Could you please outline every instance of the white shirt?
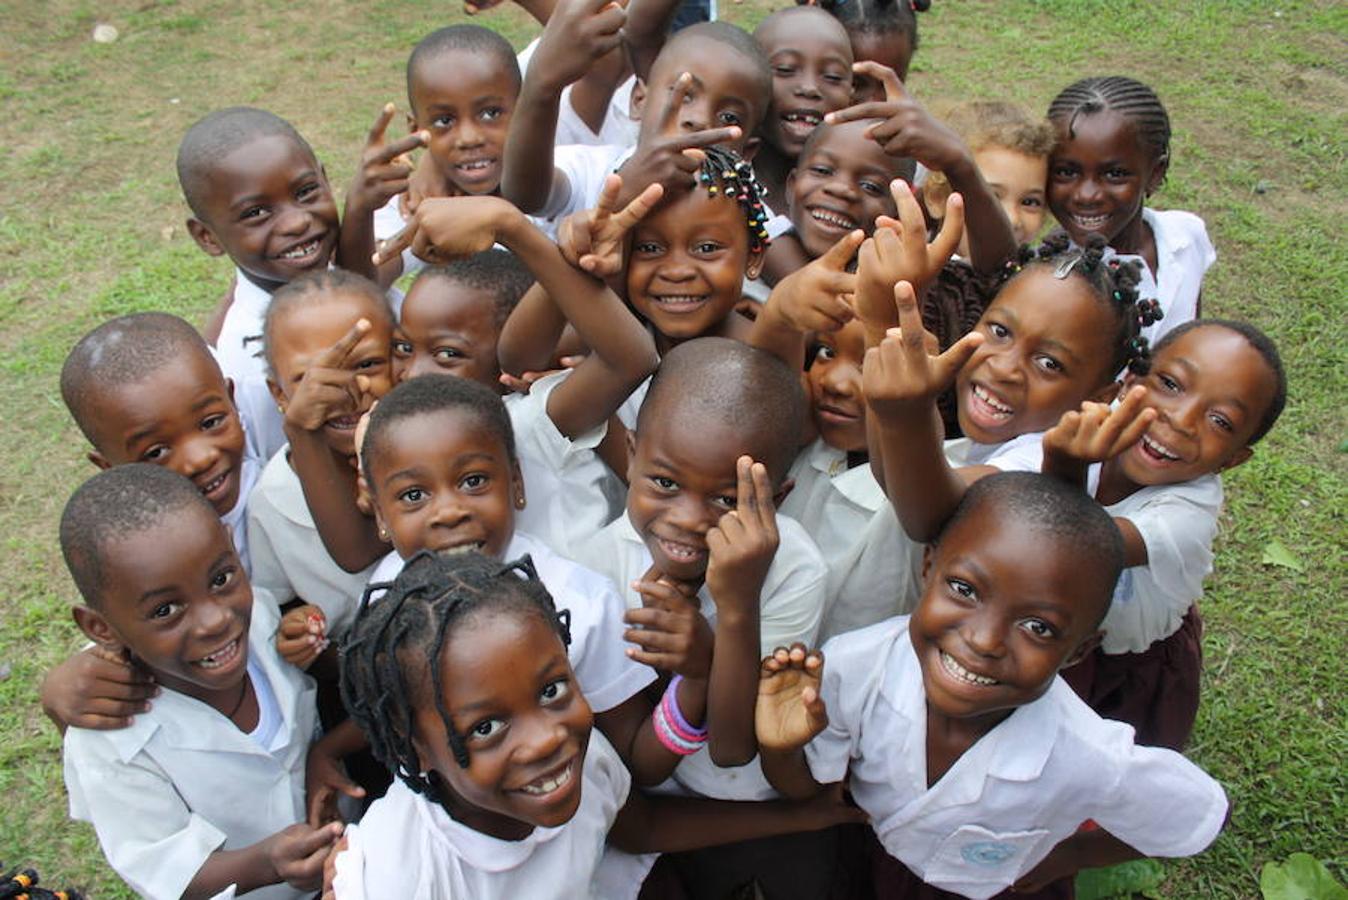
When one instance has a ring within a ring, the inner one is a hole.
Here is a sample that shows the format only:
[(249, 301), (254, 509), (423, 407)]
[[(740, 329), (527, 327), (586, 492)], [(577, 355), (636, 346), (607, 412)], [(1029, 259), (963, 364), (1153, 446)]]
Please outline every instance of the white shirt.
[[(513, 562), (526, 554), (530, 555), (540, 579), (551, 595), (557, 610), (569, 610), (571, 639), (568, 656), (585, 697), (595, 712), (603, 712), (618, 706), (655, 680), (655, 671), (626, 657), (623, 635), (626, 627), (622, 619), (626, 606), (611, 582), (601, 574), (556, 554), (535, 537), (516, 531), (504, 554), (504, 561)], [(381, 560), (371, 576), (370, 584), (394, 581), (405, 563), (394, 551)]]
[(953, 467), (991, 466), (1004, 471), (1018, 471), (1039, 472), (1042, 467), (1042, 431), (1020, 435), (1000, 444), (983, 444), (973, 442), (970, 438), (964, 437), (945, 441), (944, 450), (948, 463)]
[(1141, 279), (1138, 285), (1139, 297), (1157, 299), (1164, 315), (1160, 321), (1144, 328), (1142, 334), (1154, 344), (1168, 331), (1196, 317), (1203, 278), (1216, 259), (1216, 252), (1201, 218), (1190, 212), (1179, 210), (1159, 211), (1144, 207), (1141, 215), (1153, 232), (1159, 271), (1153, 272), (1141, 256), (1107, 251), (1106, 258), (1117, 256), (1122, 259), (1139, 261), (1141, 268)]
[(258, 460), (249, 454), (247, 447), (241, 461), (238, 498), (233, 508), (221, 516), (221, 520), (229, 528), (236, 551), (245, 570), (251, 576), (251, 556), (247, 530), (247, 511), (251, 496), (261, 468)]
[(563, 556), (574, 557), (576, 545), (608, 524), (623, 512), (626, 489), (595, 451), (607, 433), (606, 421), (573, 440), (564, 436), (546, 411), (550, 395), (571, 374), (570, 369), (547, 376), (534, 383), (528, 394), (508, 394), (504, 402), (510, 416), (525, 489), (526, 505), (516, 516), (517, 528), (540, 539)]
[(240, 268), (236, 273), (232, 301), (225, 315), (215, 349), (215, 355), (224, 375), (233, 381), (233, 398), (247, 429), (261, 452), (261, 459), (269, 459), (286, 441), (283, 429), (284, 420), (266, 385), (266, 363), (263, 357), (263, 328), (271, 294), (254, 284)]
[[(779, 547), (769, 568), (760, 595), (760, 654), (765, 655), (779, 646), (788, 646), (797, 641), (814, 647), (823, 611), (827, 569), (818, 550), (798, 522), (778, 515)], [(579, 559), (609, 577), (621, 590), (628, 609), (641, 608), (641, 596), (629, 586), (642, 577), (652, 565), (652, 557), (625, 514), (579, 547)], [(762, 774), (757, 758), (744, 767), (722, 768), (712, 762), (707, 747), (683, 760), (674, 772), (674, 780), (686, 790), (703, 796), (736, 800), (761, 800), (776, 796)], [(698, 593), (702, 615), (714, 629), (716, 620), (716, 606), (705, 584)]]
[(250, 498), (247, 524), (252, 564), (251, 581), (254, 587), (261, 587), (284, 604), (297, 597), (321, 609), (326, 619), (326, 635), (340, 641), (348, 631), (374, 564), (359, 573), (347, 573), (331, 558), (315, 525), (299, 479), (288, 461), (288, 444), (273, 457), (264, 469)]
[(540, 227), (551, 237), (555, 237), (557, 225), (568, 215), (595, 206), (607, 175), (616, 171), (630, 158), (635, 149), (634, 145), (603, 145), (574, 144), (557, 146), (554, 151), (554, 166), (561, 178), (554, 177), (553, 187), (543, 207), (535, 215), (540, 219), (546, 220), (546, 226), (540, 223)]
[[(562, 90), (554, 141), (555, 146), (578, 144), (630, 146), (636, 145), (640, 123), (630, 115), (632, 93), (636, 82), (635, 76), (630, 76), (612, 92), (604, 119), (598, 132), (593, 131), (575, 110), (571, 100), (573, 86), (569, 85)], [(516, 56), (522, 75), (527, 76), (528, 67), (542, 37), (536, 38)]]
[[(1204, 578), (1212, 572), (1213, 546), (1224, 495), (1219, 476), (1210, 474), (1185, 483), (1145, 487), (1117, 503), (1104, 508), (1112, 517), (1128, 519), (1141, 534), (1147, 551), (1148, 564), (1124, 569), (1115, 590), (1111, 605), (1101, 627), (1106, 632), (1101, 647), (1106, 654), (1140, 652), (1177, 631), (1188, 608), (1202, 596)], [(1088, 473), (1088, 492), (1094, 495), (1098, 487), (1099, 465), (1092, 465)]]
[[(278, 657), (272, 642), (278, 622), (274, 601), (255, 591), (247, 652), (263, 671), (284, 719), (282, 734), (270, 753), (221, 714), (201, 701), (167, 689), (127, 728), (106, 732), (69, 727), (64, 740), (64, 774), (73, 818), (93, 823), (108, 862), (137, 893), (152, 898), (178, 898), (213, 851), (248, 847), (305, 818), (305, 760), (317, 724), (314, 682)], [(281, 884), (262, 888), (248, 896), (289, 900), (310, 895)]]
[(932, 788), (927, 786), (927, 706), (920, 666), (908, 635), (908, 617), (899, 617), (830, 641), (824, 648), (825, 664), (821, 695), (828, 709), (829, 725), (805, 749), (813, 776), (822, 783), (837, 782), (850, 772), (849, 788), (887, 851), (929, 884), (973, 898), (988, 898), (1016, 882), (1089, 818), (1145, 855), (1179, 857), (1199, 853), (1218, 835), (1228, 806), (1222, 787), (1179, 753), (1134, 745), (1132, 727), (1099, 718), (1058, 678), (1041, 698), (1018, 709), (965, 752)]
[(847, 454), (818, 438), (798, 455), (787, 477), (794, 479), (794, 486), (780, 507), (780, 512), (798, 521), (817, 545), (828, 568), (826, 608), (819, 641), (911, 610), (920, 594), (919, 578), (922, 546), (906, 538), (889, 502), (866, 463), (848, 469)]
[(505, 841), (476, 831), (454, 820), (440, 805), (409, 789), (400, 779), (365, 814), (360, 824), (347, 827), (348, 849), (335, 858), (334, 892), (341, 900), (384, 900), (388, 898), (415, 898), (419, 900), (567, 900), (598, 897), (591, 883), (610, 829), (630, 790), (630, 776), (618, 755), (597, 728), (591, 732), (583, 764), (580, 803), (574, 816), (565, 824), (550, 828), (537, 827), (521, 841)]

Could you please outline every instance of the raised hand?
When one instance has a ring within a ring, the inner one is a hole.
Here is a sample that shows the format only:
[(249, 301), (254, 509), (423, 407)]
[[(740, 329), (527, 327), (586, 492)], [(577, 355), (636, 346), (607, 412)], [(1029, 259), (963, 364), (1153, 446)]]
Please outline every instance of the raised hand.
[(466, 257), (491, 248), (496, 241), (497, 230), (501, 223), (503, 211), (514, 208), (500, 198), (488, 196), (433, 197), (418, 204), (410, 224), (415, 230), (410, 242), (412, 252), (420, 258), (435, 263)]
[(900, 218), (878, 217), (874, 235), (862, 245), (858, 257), (855, 309), (857, 315), (870, 329), (883, 330), (897, 325), (893, 296), (894, 286), (901, 280), (922, 287), (934, 280), (959, 245), (964, 225), (963, 198), (958, 194), (951, 195), (946, 216), (936, 237), (928, 244), (925, 220), (915, 196), (907, 183), (897, 179), (890, 184)]
[(779, 539), (773, 493), (766, 466), (742, 455), (737, 461), (737, 508), (725, 514), (707, 534), (709, 556), (706, 574), (706, 583), (718, 610), (728, 603), (758, 605), (763, 583), (778, 546)]
[(626, 21), (626, 10), (614, 0), (560, 0), (549, 17), (540, 41), (529, 65), (529, 77), (557, 92), (577, 81), (603, 56), (621, 45), (623, 27)]
[(827, 712), (819, 693), (824, 661), (822, 653), (797, 643), (789, 649), (780, 647), (762, 661), (755, 713), (755, 730), (760, 748), (770, 751), (789, 751), (801, 748), (828, 725)]
[(606, 278), (616, 275), (623, 270), (623, 250), (627, 233), (651, 211), (663, 196), (664, 188), (660, 183), (650, 184), (634, 199), (619, 211), (613, 212), (623, 185), (622, 177), (613, 172), (606, 177), (595, 208), (578, 212), (564, 219), (559, 226), (557, 242), (565, 258), (573, 265), (597, 277)]
[(395, 104), (389, 103), (384, 106), (367, 135), (367, 139), (356, 174), (348, 194), (348, 207), (373, 211), (383, 206), (393, 197), (407, 191), (413, 166), (405, 155), (415, 148), (425, 146), (429, 141), (429, 132), (420, 131), (386, 144), (387, 129), (396, 112)]
[(356, 322), (339, 341), (318, 355), (307, 368), (293, 394), (288, 400), (276, 397), (284, 408), (285, 421), (288, 426), (307, 432), (319, 431), (328, 420), (346, 413), (353, 413), (360, 408), (363, 395), (368, 389), (368, 380), (349, 366), (352, 353), (371, 327), (371, 323), (363, 318)]
[(886, 100), (865, 102), (828, 114), (824, 121), (833, 124), (873, 118), (884, 120), (869, 127), (865, 133), (880, 145), (888, 155), (915, 159), (934, 170), (941, 171), (968, 157), (968, 148), (953, 131), (930, 115), (922, 105), (910, 95), (893, 69), (872, 61), (854, 63), (853, 72), (872, 78), (882, 84)]
[(848, 264), (864, 241), (864, 232), (859, 229), (844, 236), (821, 256), (780, 281), (770, 296), (767, 304), (773, 307), (782, 324), (799, 333), (836, 331), (853, 318), (854, 314), (850, 301), (857, 289), (857, 275), (846, 271)]
[(706, 619), (702, 616), (694, 587), (675, 582), (653, 568), (630, 586), (642, 596), (643, 608), (627, 610), (623, 618), (629, 627), (624, 634), (624, 639), (636, 645), (626, 650), (629, 658), (646, 665), (692, 679), (707, 679), (711, 670), (714, 635)]
[(1148, 391), (1143, 386), (1137, 385), (1127, 391), (1117, 407), (1111, 408), (1109, 404), (1086, 401), (1079, 411), (1066, 412), (1056, 425), (1044, 433), (1043, 444), (1046, 471), (1051, 462), (1084, 463), (1102, 462), (1125, 451), (1139, 441), (1156, 417), (1156, 409), (1143, 405)]
[(691, 186), (705, 156), (701, 148), (737, 140), (744, 134), (738, 125), (686, 132), (680, 124), (680, 116), (692, 89), (692, 76), (685, 72), (678, 77), (660, 114), (658, 136), (644, 144), (639, 144), (636, 153), (619, 169), (629, 189), (657, 182), (663, 184), (667, 190)]
[(267, 857), (280, 880), (300, 890), (315, 891), (321, 887), (323, 878), (323, 866), (334, 843), (342, 836), (343, 826), (339, 823), (330, 823), (318, 828), (298, 823), (286, 828), (267, 839)]
[(909, 416), (930, 416), (937, 397), (954, 383), (957, 373), (985, 338), (980, 332), (970, 332), (943, 353), (936, 354), (930, 349), (912, 285), (901, 280), (893, 289), (899, 328), (890, 330), (880, 344), (867, 350), (863, 365), (863, 391), (871, 414), (882, 424), (898, 424)]
[(305, 604), (288, 611), (281, 619), (276, 636), (277, 651), (287, 662), (305, 671), (331, 643), (326, 636), (326, 617), (319, 607), (309, 604)]

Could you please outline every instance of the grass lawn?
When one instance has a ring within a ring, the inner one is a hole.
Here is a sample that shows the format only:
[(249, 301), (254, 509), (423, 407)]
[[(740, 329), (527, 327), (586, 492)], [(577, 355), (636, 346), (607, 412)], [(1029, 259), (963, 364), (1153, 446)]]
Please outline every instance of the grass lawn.
[[(1162, 893), (1170, 897), (1257, 897), (1259, 867), (1301, 849), (1326, 861), (1342, 881), (1348, 873), (1348, 614), (1345, 610), (1348, 473), (1348, 255), (1338, 229), (1348, 213), (1344, 114), (1348, 106), (1348, 6), (1329, 0), (1142, 2), (1136, 0), (940, 0), (921, 18), (922, 40), (909, 86), (935, 107), (962, 99), (1014, 99), (1041, 110), (1057, 90), (1079, 76), (1122, 72), (1151, 83), (1165, 100), (1176, 128), (1170, 176), (1153, 205), (1189, 209), (1204, 216), (1220, 255), (1203, 292), (1205, 313), (1251, 319), (1279, 339), (1292, 383), (1287, 413), (1250, 463), (1225, 477), (1229, 503), (1205, 600), (1207, 676), (1192, 756), (1225, 784), (1235, 805), (1231, 825), (1203, 858), (1168, 865)], [(74, 595), (55, 542), (57, 516), (74, 486), (93, 471), (56, 390), (59, 367), (73, 341), (100, 320), (132, 310), (163, 309), (200, 321), (233, 276), (230, 265), (200, 253), (188, 237), (172, 164), (178, 139), (191, 122), (220, 105), (258, 104), (289, 118), (312, 142), (338, 186), (348, 181), (369, 124), (384, 101), (405, 103), (401, 67), (418, 37), (462, 16), (454, 6), (370, 0), (299, 8), (259, 2), (18, 0), (8, 5), (0, 44), (0, 294), (0, 543), (0, 793), (0, 862), (35, 864), (49, 880), (102, 898), (131, 896), (103, 862), (91, 829), (67, 822), (58, 739), (36, 705), (41, 673), (81, 643), (67, 611)], [(522, 46), (536, 29), (513, 6), (478, 18)], [(772, 3), (722, 4), (727, 19), (751, 26)], [(1264, 564), (1265, 547), (1275, 540), (1294, 554), (1297, 568)], [(89, 40), (97, 20), (115, 24), (121, 39), (105, 46)]]

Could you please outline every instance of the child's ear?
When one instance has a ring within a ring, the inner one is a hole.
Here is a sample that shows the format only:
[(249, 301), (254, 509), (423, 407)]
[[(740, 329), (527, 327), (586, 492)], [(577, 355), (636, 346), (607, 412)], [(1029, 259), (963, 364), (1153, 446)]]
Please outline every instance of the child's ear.
[(1168, 153), (1161, 157), (1154, 165), (1145, 190), (1146, 195), (1149, 196), (1159, 189), (1165, 178), (1168, 171), (1169, 157)]
[(925, 592), (925, 584), (928, 579), (932, 565), (934, 564), (935, 548), (936, 545), (930, 543), (924, 546), (921, 567), (921, 580), (924, 586), (924, 594)]
[(103, 648), (119, 655), (125, 650), (123, 643), (103, 614), (86, 605), (72, 606), (72, 614), (77, 625), (89, 639)]
[(790, 217), (793, 215), (794, 200), (794, 184), (797, 178), (798, 168), (792, 168), (788, 173), (785, 182), (784, 193), (786, 198), (787, 208), (781, 212)]
[(795, 479), (787, 477), (773, 497), (774, 506), (779, 509), (784, 501), (790, 494), (795, 486)]
[(647, 86), (644, 79), (637, 78), (635, 80), (629, 103), (629, 116), (635, 121), (641, 121), (643, 110), (647, 95)]
[(765, 260), (766, 247), (761, 245), (751, 251), (746, 261), (745, 271), (745, 275), (748, 279), (753, 280), (758, 278), (762, 270)]
[(1241, 465), (1248, 461), (1254, 454), (1253, 448), (1249, 446), (1244, 446), (1235, 452), (1215, 470), (1218, 474)]
[(633, 477), (632, 468), (636, 455), (636, 429), (626, 430), (625, 439), (627, 462), (626, 480), (630, 486)]
[(1088, 399), (1095, 402), (1107, 404), (1111, 403), (1119, 397), (1124, 388), (1124, 384), (1117, 382), (1110, 382), (1092, 395)]
[(200, 248), (209, 255), (217, 257), (227, 254), (224, 247), (220, 244), (207, 225), (195, 217), (191, 217), (186, 220), (186, 228)]
[(278, 383), (273, 379), (269, 377), (266, 380), (266, 385), (270, 394), (277, 405), (279, 411), (284, 417), (288, 404), (288, 400), (281, 389)]
[(88, 452), (86, 456), (88, 460), (98, 468), (102, 470), (106, 470), (112, 468), (112, 463), (96, 449)]
[(752, 162), (761, 146), (761, 138), (755, 135), (748, 138), (744, 143), (740, 155), (745, 162)]
[(516, 510), (521, 510), (526, 507), (527, 501), (524, 482), (518, 460), (511, 462), (513, 489), (513, 494), (512, 501), (513, 505)]
[(1083, 639), (1076, 649), (1066, 659), (1058, 671), (1065, 669), (1077, 664), (1096, 649), (1100, 645), (1105, 634), (1104, 630), (1097, 630), (1090, 635)]

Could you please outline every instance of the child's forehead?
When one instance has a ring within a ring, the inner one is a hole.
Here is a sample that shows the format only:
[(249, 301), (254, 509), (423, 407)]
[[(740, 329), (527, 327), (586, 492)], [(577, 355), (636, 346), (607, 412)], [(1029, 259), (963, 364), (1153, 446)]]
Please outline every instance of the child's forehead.
[(223, 155), (208, 174), (209, 181), (216, 189), (231, 193), (271, 181), (282, 181), (287, 183), (310, 173), (319, 174), (321, 167), (311, 149), (291, 135), (275, 133), (257, 136)]
[(745, 215), (738, 202), (720, 190), (713, 195), (707, 187), (700, 185), (668, 194), (656, 209), (642, 220), (634, 229), (634, 234), (649, 237), (660, 237), (692, 234), (717, 229), (731, 228), (742, 232), (746, 227)]
[(1247, 395), (1242, 399), (1263, 408), (1269, 403), (1276, 388), (1276, 375), (1264, 357), (1240, 333), (1218, 325), (1203, 325), (1187, 331), (1158, 349), (1152, 362), (1153, 367), (1180, 366), (1200, 375), (1211, 388)]
[[(192, 504), (165, 511), (156, 522), (143, 528), (128, 529), (101, 542), (97, 551), (109, 576), (104, 599), (125, 606), (134, 605), (145, 593), (171, 586), (207, 582), (211, 568), (232, 553), (232, 542), (219, 517), (207, 506)], [(165, 553), (165, 547), (172, 545), (173, 553)]]
[(490, 51), (465, 48), (456, 48), (443, 51), (431, 58), (419, 62), (409, 74), (409, 90), (418, 106), (446, 105), (456, 106), (494, 98), (501, 99), (513, 98), (518, 92), (519, 84), (515, 73), (510, 71), (498, 54)]
[(818, 127), (802, 156), (802, 160), (812, 158), (817, 155), (828, 156), (834, 161), (846, 162), (855, 167), (867, 166), (887, 172), (897, 172), (903, 162), (902, 158), (888, 155), (876, 141), (867, 136), (867, 129), (878, 123), (879, 119), (865, 119), (834, 125), (826, 124)]
[(833, 16), (813, 6), (801, 6), (780, 11), (769, 17), (754, 33), (755, 38), (769, 56), (783, 52), (794, 51), (808, 57), (836, 56), (849, 63), (852, 58), (852, 47), (845, 30)]
[(400, 324), (423, 328), (438, 325), (452, 327), (469, 319), (476, 320), (483, 316), (494, 317), (499, 299), (491, 289), (468, 284), (456, 278), (440, 276), (429, 276), (418, 279), (409, 291), (402, 305)]
[(374, 437), (381, 447), (372, 464), (377, 480), (393, 471), (417, 466), (435, 467), (460, 462), (492, 460), (503, 465), (508, 463), (508, 450), (503, 437), (493, 427), (484, 412), (465, 405), (414, 411), (386, 424)]
[(118, 419), (141, 418), (151, 411), (174, 415), (199, 402), (204, 395), (218, 395), (221, 400), (229, 400), (229, 387), (215, 360), (203, 346), (199, 349), (185, 345), (181, 353), (146, 370), (139, 377), (103, 384), (96, 380), (90, 385), (94, 395), (92, 404), (104, 426), (125, 424)]

